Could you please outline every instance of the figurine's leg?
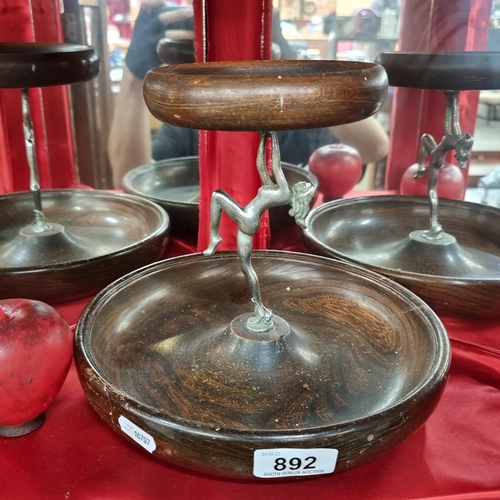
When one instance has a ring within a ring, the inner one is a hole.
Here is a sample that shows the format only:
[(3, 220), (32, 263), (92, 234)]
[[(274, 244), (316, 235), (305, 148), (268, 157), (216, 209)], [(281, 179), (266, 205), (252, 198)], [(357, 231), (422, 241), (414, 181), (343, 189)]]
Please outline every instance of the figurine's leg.
[(202, 253), (205, 255), (213, 255), (217, 247), (222, 240), (219, 234), (219, 230), (223, 211), (233, 220), (237, 223), (238, 227), (242, 227), (249, 230), (257, 231), (248, 221), (249, 217), (246, 216), (243, 208), (224, 191), (217, 190), (212, 194), (210, 212), (210, 239), (208, 248)]
[(430, 135), (424, 134), (421, 138), (420, 148), (417, 173), (415, 175), (416, 178), (421, 178), (425, 172), (426, 169), (425, 164), (425, 160), (429, 154), (430, 155), (437, 145), (434, 139)]
[(241, 264), (242, 271), (248, 283), (252, 299), (254, 302), (261, 303), (260, 287), (257, 275), (251, 264), (251, 255), (253, 244), (253, 235), (246, 234), (241, 231), (238, 231), (237, 238), (237, 249)]
[(228, 196), (227, 194), (221, 191), (216, 191), (212, 194), (210, 210), (210, 234), (209, 247), (202, 253), (207, 256), (213, 255), (217, 247), (222, 240), (219, 234), (219, 230), (221, 221), (223, 206)]
[(430, 239), (440, 239), (442, 236), (442, 227), (438, 221), (438, 206), (437, 183), (439, 166), (433, 164), (439, 164), (439, 159), (435, 162), (432, 154), (431, 156), (431, 160), (428, 172), (428, 195), (430, 203), (430, 217), (431, 225), (430, 229), (425, 232), (424, 236)]
[(255, 331), (264, 331), (272, 328), (272, 312), (263, 305), (261, 300), (260, 287), (257, 275), (251, 264), (251, 257), (253, 242), (253, 236), (246, 234), (238, 230), (237, 240), (238, 254), (240, 259), (242, 271), (248, 283), (251, 295), (251, 299), (254, 305), (255, 316), (248, 319), (247, 327)]

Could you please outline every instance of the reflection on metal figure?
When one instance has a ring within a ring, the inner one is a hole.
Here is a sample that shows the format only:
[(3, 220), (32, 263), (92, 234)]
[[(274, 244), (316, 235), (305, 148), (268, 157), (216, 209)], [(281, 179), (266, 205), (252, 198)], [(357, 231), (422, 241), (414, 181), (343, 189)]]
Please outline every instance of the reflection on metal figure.
[[(292, 209), (288, 212), (301, 227), (305, 227), (305, 218), (309, 210), (309, 205), (316, 192), (316, 188), (306, 181), (301, 181), (290, 187), (287, 182), (282, 170), (278, 140), (276, 132), (262, 132), (257, 157), (256, 166), (263, 185), (258, 191), (256, 196), (244, 208), (223, 191), (218, 190), (213, 193), (211, 200), (210, 219), (210, 240), (208, 248), (204, 251), (204, 255), (212, 255), (221, 241), (219, 230), (223, 210), (238, 225), (237, 242), (237, 248), (242, 270), (250, 289), (251, 298), (254, 305), (255, 316), (250, 317), (247, 322), (247, 328), (254, 332), (264, 332), (273, 329), (272, 312), (262, 304), (258, 278), (251, 264), (251, 255), (253, 244), (253, 235), (258, 231), (262, 214), (269, 208), (290, 204)], [(269, 138), (271, 142), (271, 163), (273, 178), (268, 172), (266, 166), (266, 145)]]
[(447, 102), (445, 118), (445, 134), (439, 144), (428, 134), (424, 134), (421, 139), (419, 162), (419, 167), (415, 177), (421, 179), (426, 169), (424, 163), (427, 156), (430, 158), (428, 169), (428, 193), (430, 202), (431, 218), (430, 217), (431, 225), (429, 230), (423, 232), (422, 236), (428, 239), (434, 240), (442, 238), (443, 230), (437, 219), (437, 208), (438, 204), (437, 187), (438, 170), (443, 166), (445, 156), (450, 150), (455, 150), (455, 157), (460, 168), (465, 168), (474, 140), (470, 134), (461, 134), (458, 118), (458, 92), (450, 91), (445, 91)]
[(32, 228), (35, 233), (40, 233), (49, 231), (53, 228), (47, 221), (42, 211), (41, 190), (39, 180), (38, 167), (36, 159), (35, 142), (33, 127), (29, 106), (29, 88), (21, 88), (22, 100), (23, 126), (27, 159), (30, 170), (30, 186), (34, 199), (34, 205), (35, 221)]

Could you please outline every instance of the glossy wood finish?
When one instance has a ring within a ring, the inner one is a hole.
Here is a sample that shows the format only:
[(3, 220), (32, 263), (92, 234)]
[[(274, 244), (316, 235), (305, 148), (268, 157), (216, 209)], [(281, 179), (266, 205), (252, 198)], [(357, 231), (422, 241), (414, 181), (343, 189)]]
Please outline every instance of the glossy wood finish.
[(158, 56), (164, 64), (171, 65), (189, 63), (194, 63), (195, 61), (194, 47), (193, 40), (185, 39), (176, 40), (174, 39), (162, 38), (158, 44), (157, 49)]
[(500, 231), (500, 209), (473, 203), (443, 199), (439, 200), (439, 218), (445, 232), (454, 237), (434, 243), (421, 241), (418, 237), (408, 237), (413, 231), (429, 229), (429, 203), (427, 198), (398, 196), (374, 196), (346, 199), (327, 203), (313, 210), (308, 217), (305, 238), (306, 244), (313, 252), (354, 262), (393, 279), (404, 285), (421, 297), (437, 312), (443, 315), (477, 317), (500, 317)]
[(379, 54), (376, 61), (386, 69), (390, 86), (426, 89), (445, 90), (477, 90), (500, 89), (500, 52), (489, 51), (472, 52), (384, 52)]
[(280, 337), (251, 340), (239, 324), (241, 316), (253, 311), (236, 253), (221, 253), (209, 258), (198, 254), (171, 259), (145, 267), (113, 283), (93, 300), (81, 317), (76, 330), (76, 363), (82, 385), (93, 407), (109, 426), (124, 436), (117, 419), (123, 415), (153, 437), (156, 444), (155, 456), (195, 470), (229, 477), (252, 478), (253, 450), (279, 447), (339, 449), (337, 472), (357, 466), (394, 447), (423, 424), (437, 404), (445, 383), (450, 359), (449, 339), (440, 321), (427, 305), (399, 284), (357, 266), (311, 255), (287, 252), (255, 251), (252, 260), (261, 281), (263, 299), (277, 316), (287, 320)]
[(239, 61), (199, 63), (160, 67), (149, 71), (144, 81), (144, 94), (146, 102), (153, 115), (161, 121), (182, 127), (217, 130), (277, 131), (281, 130), (322, 127), (348, 123), (371, 116), (379, 109), (386, 96), (387, 78), (383, 68), (372, 63), (337, 61)]
[[(137, 167), (126, 174), (122, 182), (124, 190), (128, 193), (143, 197), (160, 205), (167, 211), (171, 221), (171, 235), (193, 244), (197, 243), (199, 219), (199, 162), (198, 157), (182, 157), (157, 162)], [(281, 236), (281, 233), (286, 233), (289, 244), (299, 241), (301, 237), (301, 231), (288, 213), (290, 206), (282, 206), (269, 209), (270, 219), (271, 235)], [(282, 163), (283, 171), (288, 182), (292, 184), (301, 181), (307, 181), (317, 187), (319, 181), (311, 172), (287, 163)], [(294, 231), (296, 225), (298, 230)]]
[(40, 87), (56, 85), (63, 85), (90, 80), (96, 77), (99, 71), (99, 58), (95, 49), (91, 47), (82, 45), (50, 43), (0, 43), (0, 88), (19, 88)]
[(94, 294), (112, 281), (137, 268), (150, 263), (160, 257), (168, 240), (169, 222), (167, 214), (154, 203), (134, 196), (95, 190), (47, 190), (42, 192), (42, 205), (48, 220), (57, 229), (46, 234), (35, 234), (29, 229), (34, 220), (32, 192), (23, 192), (0, 196), (0, 203), (0, 299), (21, 297), (40, 300), (51, 303), (70, 300)]

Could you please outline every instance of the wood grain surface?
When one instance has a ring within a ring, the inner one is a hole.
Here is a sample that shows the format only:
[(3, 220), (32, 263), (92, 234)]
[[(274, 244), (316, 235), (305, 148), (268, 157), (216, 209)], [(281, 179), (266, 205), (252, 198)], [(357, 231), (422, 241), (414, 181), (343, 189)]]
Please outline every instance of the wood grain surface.
[(23, 192), (0, 196), (0, 211), (2, 218), (0, 229), (0, 298), (31, 298), (51, 303), (70, 300), (95, 294), (112, 281), (137, 268), (150, 263), (160, 257), (168, 241), (169, 221), (167, 214), (161, 208), (149, 201), (134, 196), (95, 190), (43, 190), (42, 195), (42, 205), (48, 221), (62, 227), (62, 231), (41, 235), (33, 234), (25, 230), (34, 220), (32, 192)]
[(76, 334), (76, 364), (82, 384), (93, 407), (108, 424), (123, 436), (117, 420), (123, 415), (155, 439), (155, 455), (182, 466), (222, 476), (252, 478), (253, 452), (261, 448), (335, 448), (339, 450), (338, 471), (359, 465), (392, 448), (421, 426), (437, 404), (446, 380), (450, 354), (448, 338), (438, 318), (421, 300), (395, 282), (355, 266), (317, 256), (287, 252), (255, 251), (252, 260), (260, 279), (264, 304), (287, 323), (275, 338), (252, 339), (241, 332), (240, 317), (253, 311), (236, 253), (227, 252), (208, 257), (193, 255), (168, 260), (143, 268), (109, 286), (87, 307), (78, 324)]
[(327, 203), (313, 210), (309, 215), (305, 232), (305, 243), (313, 252), (353, 262), (391, 278), (407, 287), (422, 298), (439, 314), (455, 316), (480, 317), (498, 317), (500, 313), (498, 305), (500, 298), (500, 233), (496, 230), (500, 225), (500, 210), (493, 207), (455, 200), (439, 199), (438, 218), (445, 232), (453, 236), (456, 241), (443, 244), (422, 243), (409, 238), (411, 231), (428, 229), (430, 225), (429, 203), (427, 197), (391, 196), (377, 196), (346, 199)]
[(144, 96), (151, 113), (160, 121), (183, 127), (216, 130), (274, 131), (307, 128), (317, 128), (353, 122), (370, 116), (378, 110), (384, 101), (387, 90), (387, 79), (385, 71), (381, 66), (371, 63), (340, 61), (238, 61), (185, 64), (155, 68), (148, 73), (144, 81)]

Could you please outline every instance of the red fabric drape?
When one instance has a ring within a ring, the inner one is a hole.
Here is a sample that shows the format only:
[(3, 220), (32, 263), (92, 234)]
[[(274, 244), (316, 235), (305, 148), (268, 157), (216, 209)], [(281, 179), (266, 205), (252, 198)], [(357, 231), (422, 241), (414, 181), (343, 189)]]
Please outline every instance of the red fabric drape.
[[(77, 182), (74, 163), (67, 88), (59, 87), (36, 88), (30, 89), (30, 107), (35, 135), (37, 158), (41, 188), (67, 187)], [(61, 7), (59, 0), (0, 0), (0, 42), (63, 42), (60, 13)], [(0, 147), (6, 152), (0, 160), (0, 193), (4, 193), (29, 189), (29, 168), (27, 163), (22, 125), (21, 94), (19, 89), (0, 89), (0, 113), (3, 124), (3, 132), (0, 136)]]
[[(270, 59), (272, 4), (270, 0), (263, 0), (259, 2), (236, 2), (232, 0), (195, 0), (193, 4), (195, 15), (195, 25), (196, 35), (195, 44), (198, 61), (225, 61)], [(206, 249), (208, 242), (210, 197), (214, 190), (221, 189), (227, 192), (242, 205), (246, 205), (255, 195), (261, 184), (255, 166), (259, 135), (255, 133), (242, 132), (200, 131), (200, 226), (198, 240), (198, 250)], [(223, 240), (219, 249), (234, 249), (236, 245), (236, 225), (224, 214), (220, 230)], [(260, 231), (254, 241), (255, 248), (266, 248), (268, 227), (267, 214), (265, 214)]]
[[(0, 499), (5, 500), (51, 500), (58, 499), (81, 500), (218, 500), (225, 499), (252, 500), (263, 498), (278, 500), (310, 499), (331, 500), (498, 500), (500, 496), (500, 350), (500, 325), (498, 320), (466, 320), (442, 318), (451, 339), (452, 357), (450, 376), (442, 397), (435, 411), (423, 427), (396, 448), (360, 467), (341, 473), (316, 477), (308, 480), (248, 481), (228, 480), (196, 473), (159, 460), (109, 428), (93, 410), (84, 394), (73, 366), (60, 393), (47, 411), (46, 421), (40, 429), (28, 435), (15, 438), (0, 438)], [(70, 323), (74, 323), (89, 299), (84, 299), (71, 303), (57, 305), (58, 309)], [(167, 256), (184, 253), (185, 248), (170, 245)]]
[[(478, 51), (486, 48), (492, 0), (462, 0), (452, 4), (447, 0), (405, 0), (401, 14), (400, 44), (399, 51), (427, 51), (431, 52), (454, 51)], [(418, 160), (418, 153), (421, 136), (425, 133), (431, 134), (439, 143), (444, 133), (445, 96), (442, 92), (416, 89), (396, 88), (394, 94), (391, 133), (391, 145), (387, 163), (386, 182), (386, 189), (398, 189), (402, 174), (410, 165)], [(478, 92), (467, 91), (460, 94), (460, 120), (462, 132), (474, 134), (478, 102)], [(448, 160), (453, 162), (451, 153)]]

